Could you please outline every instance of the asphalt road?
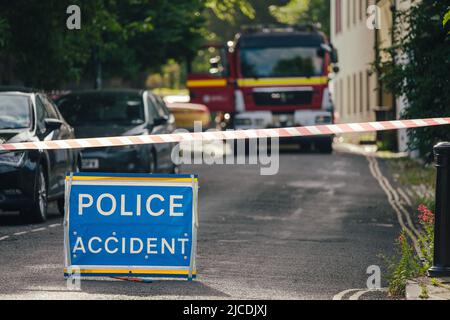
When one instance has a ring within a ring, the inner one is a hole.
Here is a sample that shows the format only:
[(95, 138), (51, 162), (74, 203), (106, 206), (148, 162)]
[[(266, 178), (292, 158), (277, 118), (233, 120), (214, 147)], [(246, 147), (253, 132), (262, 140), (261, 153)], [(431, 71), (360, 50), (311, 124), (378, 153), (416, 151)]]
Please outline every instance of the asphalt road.
[[(366, 289), (367, 268), (372, 265), (383, 265), (382, 255), (391, 255), (394, 241), (399, 232), (397, 220), (385, 194), (370, 172), (367, 159), (363, 156), (336, 152), (331, 155), (285, 152), (281, 154), (279, 175), (262, 177), (258, 166), (184, 166), (183, 172), (198, 173), (200, 178), (198, 260), (198, 279), (193, 282), (177, 281), (158, 281), (146, 284), (122, 281), (81, 281), (81, 291), (68, 291), (63, 275), (63, 233), (62, 220), (53, 206), (51, 219), (43, 225), (21, 225), (15, 214), (5, 213), (0, 214), (0, 299), (28, 298), (33, 299), (198, 299), (329, 299), (346, 289)], [(373, 294), (371, 298), (385, 298), (384, 294)], [(383, 286), (386, 279), (382, 271)]]

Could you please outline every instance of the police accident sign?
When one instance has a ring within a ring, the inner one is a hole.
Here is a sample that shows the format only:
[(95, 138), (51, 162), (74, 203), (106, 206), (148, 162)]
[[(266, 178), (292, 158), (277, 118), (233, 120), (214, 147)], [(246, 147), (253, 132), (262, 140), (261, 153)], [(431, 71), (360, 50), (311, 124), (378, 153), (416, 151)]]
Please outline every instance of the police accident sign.
[(198, 182), (197, 175), (175, 175), (74, 173), (66, 178), (65, 252), (65, 276), (71, 276), (74, 269), (81, 276), (110, 277), (114, 276), (178, 278), (193, 279), (196, 275), (195, 261), (198, 221), (197, 214)]

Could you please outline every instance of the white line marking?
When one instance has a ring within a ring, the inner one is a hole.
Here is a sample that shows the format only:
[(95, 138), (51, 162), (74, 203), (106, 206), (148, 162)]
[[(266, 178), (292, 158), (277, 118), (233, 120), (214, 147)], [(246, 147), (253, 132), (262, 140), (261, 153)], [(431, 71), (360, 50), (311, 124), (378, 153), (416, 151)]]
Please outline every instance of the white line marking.
[(38, 232), (43, 231), (47, 229), (46, 227), (41, 227), (43, 228), (32, 229), (31, 232)]
[(347, 294), (355, 291), (359, 291), (362, 289), (349, 289), (345, 290), (333, 296), (332, 300), (342, 300), (342, 298)]
[(59, 223), (57, 224), (53, 224), (48, 226), (48, 228), (53, 228), (58, 227), (63, 225)]
[(402, 196), (407, 204), (411, 207), (413, 206), (411, 199), (407, 196), (407, 195), (401, 188), (397, 188), (398, 193)]
[(23, 232), (19, 232), (13, 233), (13, 236), (18, 236), (30, 233), (27, 231), (21, 231)]
[[(418, 241), (414, 233), (418, 236), (418, 231), (414, 228), (408, 211), (401, 205), (400, 200), (398, 195), (392, 187), (386, 177), (383, 176), (380, 169), (376, 158), (370, 156), (366, 157), (369, 162), (369, 168), (374, 178), (379, 182), (380, 186), (387, 196), (389, 203), (394, 210), (397, 216), (397, 219), (400, 225), (410, 238), (419, 257), (422, 258), (423, 256), (419, 246)], [(405, 224), (402, 213), (406, 216), (408, 224), (410, 228)]]
[(0, 237), (0, 241), (6, 240), (7, 239), (11, 237), (7, 235), (7, 236)]
[(372, 289), (362, 290), (357, 292), (351, 296), (350, 296), (348, 300), (359, 300), (364, 294), (372, 292), (386, 292), (387, 289), (385, 288), (381, 288), (383, 289)]

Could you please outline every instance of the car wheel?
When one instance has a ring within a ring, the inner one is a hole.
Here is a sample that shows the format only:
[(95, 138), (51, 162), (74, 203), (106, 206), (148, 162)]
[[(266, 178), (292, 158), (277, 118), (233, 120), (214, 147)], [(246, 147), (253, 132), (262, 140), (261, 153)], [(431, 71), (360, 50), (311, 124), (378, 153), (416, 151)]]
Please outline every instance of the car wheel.
[(65, 213), (65, 199), (64, 197), (57, 200), (57, 205), (58, 211), (60, 214), (60, 215), (64, 217)]
[(333, 143), (331, 139), (329, 141), (325, 141), (320, 143), (319, 142), (318, 149), (321, 153), (327, 154), (331, 154), (333, 150), (332, 143)]
[(156, 157), (153, 151), (152, 153), (151, 151), (151, 155), (149, 161), (149, 173), (156, 173), (157, 170)]
[(299, 148), (300, 152), (308, 153), (311, 152), (311, 143), (309, 142), (303, 142), (299, 144)]
[(42, 166), (39, 166), (37, 174), (38, 178), (37, 179), (37, 183), (35, 189), (35, 193), (34, 202), (30, 208), (21, 211), (21, 215), (25, 221), (30, 222), (45, 222), (47, 219), (47, 211), (48, 207), (47, 194), (47, 184), (45, 174)]
[(180, 166), (176, 165), (174, 165), (171, 171), (172, 174), (180, 174)]

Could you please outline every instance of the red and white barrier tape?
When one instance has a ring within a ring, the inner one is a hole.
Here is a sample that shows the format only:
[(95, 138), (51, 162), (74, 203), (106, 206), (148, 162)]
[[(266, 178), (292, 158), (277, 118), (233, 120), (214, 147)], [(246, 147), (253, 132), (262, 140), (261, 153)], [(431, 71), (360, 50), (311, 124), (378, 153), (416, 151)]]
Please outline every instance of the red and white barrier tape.
[(78, 149), (102, 147), (108, 147), (132, 145), (171, 143), (175, 142), (194, 141), (229, 140), (257, 138), (283, 138), (305, 136), (328, 135), (346, 133), (355, 133), (379, 131), (445, 125), (450, 124), (450, 118), (431, 118), (427, 119), (406, 120), (375, 122), (312, 126), (271, 129), (238, 130), (232, 131), (224, 131), (193, 133), (178, 133), (158, 135), (122, 136), (114, 137), (79, 139), (51, 141), (30, 142), (5, 144), (0, 144), (0, 151), (9, 150), (55, 149)]

